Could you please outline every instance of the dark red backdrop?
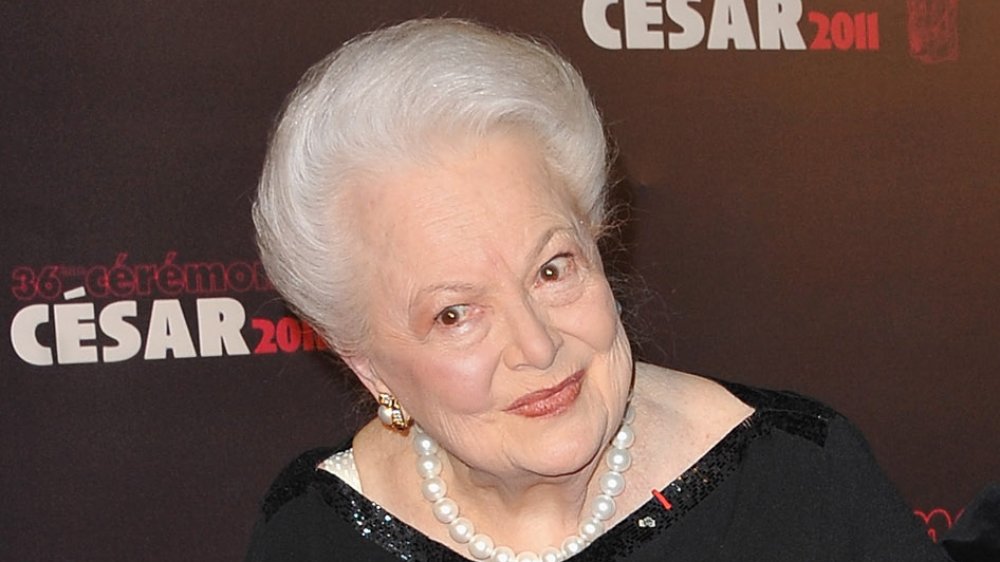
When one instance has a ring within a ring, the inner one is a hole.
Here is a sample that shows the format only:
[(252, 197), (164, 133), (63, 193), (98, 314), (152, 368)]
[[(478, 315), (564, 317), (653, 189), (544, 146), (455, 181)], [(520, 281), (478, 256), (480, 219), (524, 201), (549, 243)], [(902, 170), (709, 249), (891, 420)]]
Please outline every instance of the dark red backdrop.
[[(1000, 3), (950, 0), (806, 0), (799, 26), (806, 48), (816, 43), (822, 17), (838, 22), (831, 49), (735, 50), (603, 49), (587, 37), (579, 1), (395, 1), (6, 3), (0, 6), (2, 106), (2, 267), (9, 286), (0, 300), (6, 336), (0, 350), (0, 478), (7, 505), (0, 513), (0, 558), (7, 560), (232, 560), (241, 557), (258, 499), (275, 472), (301, 449), (342, 439), (356, 422), (350, 388), (330, 368), (257, 273), (248, 211), (269, 128), (284, 96), (309, 64), (362, 30), (420, 15), (463, 15), (548, 38), (583, 71), (619, 145), (623, 192), (634, 208), (626, 234), (631, 264), (660, 296), (642, 307), (651, 324), (647, 357), (685, 370), (812, 394), (843, 410), (865, 430), (881, 462), (915, 508), (934, 515), (930, 523), (938, 529), (987, 482), (998, 479), (1000, 264)], [(846, 42), (842, 13), (878, 14), (878, 49)], [(950, 40), (926, 36), (935, 7), (959, 7)], [(621, 6), (607, 10), (608, 26), (624, 27)], [(690, 4), (711, 24), (712, 0)], [(756, 0), (747, 0), (753, 37), (758, 38)], [(651, 24), (647, 36), (681, 30)]]

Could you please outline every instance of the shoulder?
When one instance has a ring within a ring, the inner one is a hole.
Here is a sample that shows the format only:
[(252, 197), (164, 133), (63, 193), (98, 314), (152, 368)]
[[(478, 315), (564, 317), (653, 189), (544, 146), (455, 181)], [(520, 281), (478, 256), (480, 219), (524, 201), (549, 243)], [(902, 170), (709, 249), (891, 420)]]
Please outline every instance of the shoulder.
[(318, 465), (342, 448), (330, 447), (321, 447), (304, 452), (287, 465), (275, 479), (267, 491), (261, 504), (261, 514), (266, 522), (290, 501), (302, 496), (313, 486), (318, 483), (329, 483), (332, 477), (327, 473), (317, 469)]
[(767, 390), (729, 382), (719, 382), (734, 395), (757, 408), (747, 430), (744, 467), (753, 477), (754, 487), (759, 493), (757, 505), (763, 505), (765, 497), (775, 510), (794, 514), (795, 518), (826, 530), (829, 537), (837, 537), (835, 543), (849, 545), (851, 551), (840, 559), (858, 559), (863, 552), (865, 560), (945, 560), (938, 548), (929, 541), (925, 530), (880, 466), (862, 432), (840, 412), (818, 400), (795, 392)]
[(831, 430), (838, 432), (845, 431), (860, 438), (859, 433), (844, 416), (828, 405), (814, 398), (789, 390), (772, 390), (719, 380), (717, 383), (738, 399), (755, 409), (754, 422), (763, 429), (770, 431), (777, 430), (814, 443), (822, 447), (826, 446)]
[(752, 406), (757, 410), (795, 414), (814, 415), (820, 417), (829, 418), (839, 415), (833, 408), (814, 398), (789, 390), (773, 390), (717, 379), (711, 379), (740, 400)]
[(425, 551), (432, 548), (430, 540), (400, 521), (379, 505), (369, 500), (345, 482), (319, 466), (332, 455), (349, 447), (348, 443), (340, 447), (325, 447), (307, 451), (288, 464), (275, 480), (262, 501), (261, 511), (253, 530), (246, 558), (246, 562), (304, 562), (332, 560), (363, 560), (367, 562), (386, 562), (399, 559), (414, 549)]
[(747, 447), (759, 442), (780, 442), (784, 448), (777, 452), (791, 454), (793, 450), (800, 450), (804, 454), (819, 457), (827, 468), (844, 477), (853, 477), (866, 472), (881, 473), (869, 444), (861, 430), (844, 415), (829, 405), (815, 398), (788, 390), (771, 390), (717, 379), (716, 382), (734, 396), (754, 409), (754, 414), (744, 422)]
[(673, 422), (662, 427), (691, 427), (693, 432), (711, 434), (717, 440), (730, 433), (736, 432), (751, 440), (775, 433), (784, 434), (804, 443), (825, 447), (831, 432), (846, 437), (835, 441), (852, 441), (863, 445), (863, 439), (855, 427), (842, 415), (833, 408), (819, 400), (790, 390), (771, 390), (709, 377), (680, 372), (639, 362), (637, 366), (637, 386), (654, 409), (667, 413), (658, 417), (658, 421)]
[(334, 559), (341, 552), (366, 553), (357, 559), (372, 560), (380, 559), (370, 552), (372, 547), (367, 541), (355, 540), (356, 535), (343, 514), (350, 509), (350, 486), (328, 472), (319, 468), (319, 464), (342, 448), (326, 447), (307, 451), (296, 458), (283, 469), (265, 494), (251, 538), (246, 558), (247, 562), (305, 561)]

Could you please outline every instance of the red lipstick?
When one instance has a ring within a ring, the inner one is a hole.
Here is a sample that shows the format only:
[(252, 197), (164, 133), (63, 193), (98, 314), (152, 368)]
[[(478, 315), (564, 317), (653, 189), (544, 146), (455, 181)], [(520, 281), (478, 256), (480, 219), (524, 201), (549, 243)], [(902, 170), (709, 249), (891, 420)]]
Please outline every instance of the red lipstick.
[(580, 393), (582, 382), (585, 372), (580, 370), (554, 386), (529, 393), (521, 396), (503, 410), (506, 412), (530, 418), (540, 417), (560, 413), (573, 404)]

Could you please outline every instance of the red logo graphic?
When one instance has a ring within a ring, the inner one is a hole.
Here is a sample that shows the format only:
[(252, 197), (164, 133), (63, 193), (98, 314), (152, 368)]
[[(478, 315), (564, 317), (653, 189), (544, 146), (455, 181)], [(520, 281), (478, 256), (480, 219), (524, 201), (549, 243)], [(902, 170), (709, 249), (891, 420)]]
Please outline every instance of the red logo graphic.
[(855, 50), (880, 50), (879, 17), (877, 12), (851, 14), (847, 12), (837, 12), (831, 15), (816, 11), (811, 11), (808, 15), (809, 21), (816, 25), (816, 33), (808, 48), (812, 50), (830, 50), (835, 49), (840, 51)]
[[(119, 253), (113, 263), (80, 266), (51, 264), (39, 266), (21, 265), (12, 269), (10, 291), (17, 300), (27, 303), (11, 318), (9, 333), (14, 352), (28, 365), (43, 366), (121, 362), (134, 359), (152, 360), (322, 351), (328, 348), (320, 336), (307, 324), (292, 316), (249, 318), (244, 303), (233, 297), (252, 292), (273, 294), (274, 290), (259, 261), (181, 261), (177, 251), (169, 251), (161, 262), (129, 263), (127, 252)], [(255, 346), (251, 344), (253, 331), (261, 335)]]
[(909, 53), (912, 57), (924, 63), (934, 63), (957, 60), (959, 55), (958, 12), (958, 0), (907, 0), (908, 16)]
[(946, 509), (940, 508), (935, 508), (926, 512), (921, 510), (914, 510), (915, 514), (922, 519), (927, 528), (927, 532), (930, 538), (935, 542), (949, 530), (957, 519), (961, 516), (961, 511), (953, 517)]
[[(16, 267), (11, 274), (13, 296), (20, 301), (56, 301), (85, 294), (93, 298), (128, 298), (155, 295), (171, 296), (188, 295), (215, 295), (227, 293), (272, 292), (273, 289), (259, 261), (203, 262), (184, 262), (177, 259), (179, 251), (169, 251), (162, 262), (132, 264), (128, 263), (128, 253), (120, 252), (112, 265), (103, 264), (80, 266), (51, 264), (38, 267), (24, 265)], [(74, 292), (81, 289), (85, 292), (79, 295)]]

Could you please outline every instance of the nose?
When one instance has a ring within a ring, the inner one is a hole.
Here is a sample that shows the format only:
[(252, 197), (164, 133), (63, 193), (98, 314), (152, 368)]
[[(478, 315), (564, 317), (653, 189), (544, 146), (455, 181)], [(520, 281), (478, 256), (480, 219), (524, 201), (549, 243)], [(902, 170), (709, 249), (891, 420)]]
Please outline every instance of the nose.
[(522, 302), (508, 313), (508, 320), (510, 339), (504, 351), (503, 359), (507, 367), (513, 370), (530, 368), (545, 369), (551, 367), (563, 342), (559, 332), (551, 326), (547, 315), (530, 302)]

